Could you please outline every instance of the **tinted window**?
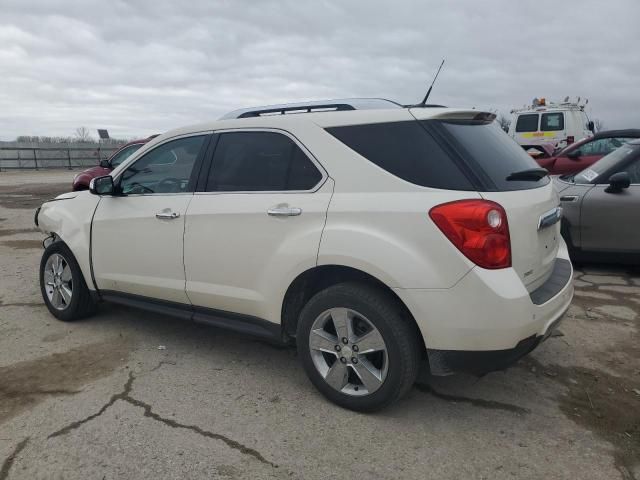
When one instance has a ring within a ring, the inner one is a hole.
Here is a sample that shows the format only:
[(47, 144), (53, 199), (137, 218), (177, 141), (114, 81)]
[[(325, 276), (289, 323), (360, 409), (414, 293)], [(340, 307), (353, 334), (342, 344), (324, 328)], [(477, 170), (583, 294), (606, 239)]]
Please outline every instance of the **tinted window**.
[(534, 132), (538, 130), (538, 114), (527, 114), (523, 115), (519, 115), (517, 120), (516, 127), (516, 132)]
[(212, 166), (206, 186), (206, 191), (266, 191), (309, 190), (316, 186), (322, 177), (321, 173), (295, 142), (285, 135), (272, 132), (235, 132), (221, 134), (214, 155)]
[(326, 130), (339, 140), (365, 158), (394, 175), (414, 184), (434, 188), (458, 190), (474, 190), (473, 186), (452, 159), (428, 132), (416, 121), (399, 122), (348, 126), (330, 128)]
[(452, 144), (474, 171), (479, 172), (484, 178), (487, 188), (500, 191), (507, 191), (534, 188), (546, 185), (549, 181), (548, 176), (538, 181), (532, 180), (507, 181), (506, 178), (513, 173), (528, 169), (539, 168), (538, 164), (512, 139), (494, 123), (450, 122), (429, 121), (442, 127), (450, 135)]
[(142, 147), (142, 144), (135, 144), (124, 148), (115, 154), (110, 160), (111, 168), (115, 169), (119, 165), (128, 158), (135, 152)]
[(579, 149), (580, 154), (584, 156), (593, 155), (607, 155), (624, 144), (628, 143), (633, 138), (602, 138), (582, 145)]
[(123, 194), (170, 193), (178, 193), (191, 191), (188, 187), (193, 168), (206, 136), (192, 136), (168, 142), (155, 148), (138, 159), (124, 171), (120, 179), (120, 186)]
[(564, 117), (563, 113), (543, 113), (541, 119), (541, 131), (555, 131), (564, 130)]

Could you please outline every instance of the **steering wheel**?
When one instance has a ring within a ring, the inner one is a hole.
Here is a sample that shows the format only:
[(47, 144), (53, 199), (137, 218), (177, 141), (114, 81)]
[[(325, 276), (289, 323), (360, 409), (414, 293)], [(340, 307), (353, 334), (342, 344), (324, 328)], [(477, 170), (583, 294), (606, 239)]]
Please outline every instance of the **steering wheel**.
[(159, 193), (177, 193), (181, 192), (182, 180), (172, 177), (168, 177), (170, 178), (165, 178), (159, 181), (156, 187), (156, 191)]

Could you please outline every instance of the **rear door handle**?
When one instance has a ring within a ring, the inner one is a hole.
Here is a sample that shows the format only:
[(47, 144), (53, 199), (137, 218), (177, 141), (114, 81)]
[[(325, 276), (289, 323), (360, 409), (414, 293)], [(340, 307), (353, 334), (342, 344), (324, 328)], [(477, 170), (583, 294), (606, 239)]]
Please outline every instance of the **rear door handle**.
[(167, 211), (162, 211), (155, 214), (155, 215), (157, 219), (175, 219), (179, 217), (181, 215), (177, 212)]
[(576, 195), (564, 195), (566, 196), (561, 196), (560, 199), (561, 202), (574, 202), (578, 200), (580, 196)]
[(294, 207), (275, 207), (268, 209), (267, 213), (271, 216), (298, 216), (302, 214), (302, 209)]

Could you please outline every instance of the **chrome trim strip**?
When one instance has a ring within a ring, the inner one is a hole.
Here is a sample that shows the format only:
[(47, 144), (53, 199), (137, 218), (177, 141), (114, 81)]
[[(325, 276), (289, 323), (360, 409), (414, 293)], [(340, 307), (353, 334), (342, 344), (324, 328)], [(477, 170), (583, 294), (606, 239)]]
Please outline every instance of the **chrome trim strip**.
[(542, 214), (539, 219), (538, 224), (537, 230), (539, 231), (543, 229), (553, 225), (559, 221), (562, 217), (562, 207), (558, 206)]

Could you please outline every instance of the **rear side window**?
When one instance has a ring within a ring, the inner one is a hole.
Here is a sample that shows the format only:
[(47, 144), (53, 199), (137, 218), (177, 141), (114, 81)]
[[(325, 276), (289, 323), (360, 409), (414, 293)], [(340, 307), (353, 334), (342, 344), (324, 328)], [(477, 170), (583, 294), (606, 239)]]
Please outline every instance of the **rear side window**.
[(206, 191), (284, 191), (309, 190), (316, 186), (322, 178), (322, 174), (295, 142), (285, 135), (273, 132), (231, 132), (221, 134), (214, 155), (212, 165), (207, 182)]
[(564, 130), (564, 113), (544, 113), (541, 117), (541, 131), (555, 131)]
[(526, 114), (524, 115), (520, 115), (517, 120), (516, 127), (516, 132), (534, 132), (538, 130), (538, 120), (539, 114)]
[(511, 138), (501, 130), (499, 126), (494, 123), (440, 121), (426, 120), (425, 125), (432, 124), (434, 129), (442, 129), (453, 147), (463, 158), (466, 164), (479, 175), (484, 186), (487, 190), (508, 191), (536, 188), (545, 185), (549, 182), (549, 177), (545, 177), (539, 180), (507, 180), (508, 175), (528, 169), (540, 168), (538, 164)]
[(327, 128), (328, 132), (357, 153), (388, 172), (406, 181), (422, 186), (442, 189), (459, 190), (476, 190), (447, 153), (417, 121), (396, 122), (335, 127)]

